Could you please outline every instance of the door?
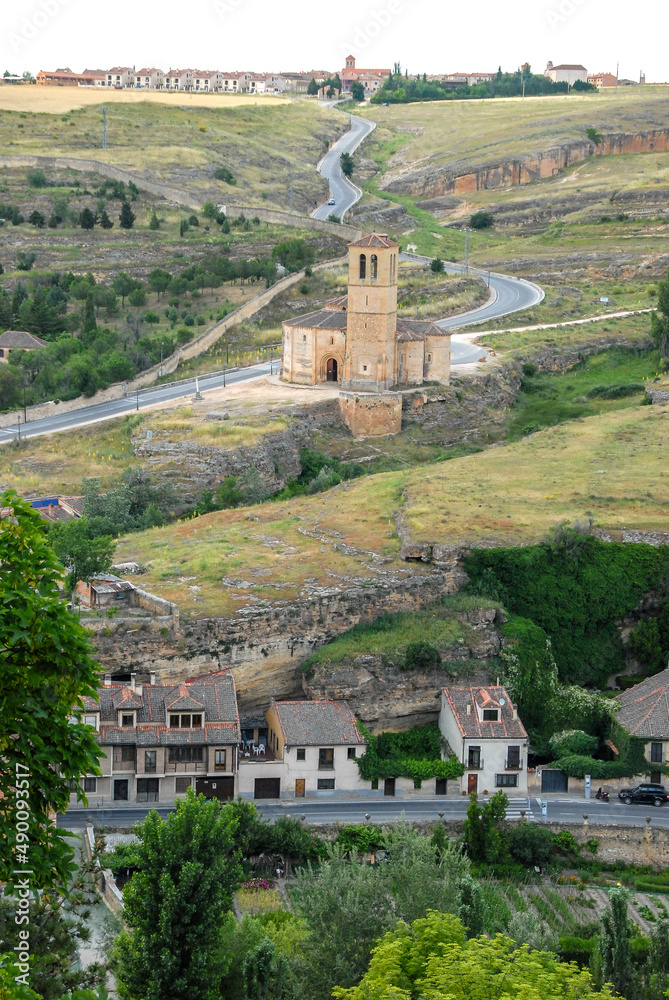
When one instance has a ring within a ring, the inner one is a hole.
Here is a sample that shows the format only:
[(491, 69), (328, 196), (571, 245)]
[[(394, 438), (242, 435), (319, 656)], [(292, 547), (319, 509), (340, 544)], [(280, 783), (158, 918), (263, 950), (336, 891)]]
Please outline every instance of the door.
[(305, 798), (305, 779), (296, 779), (295, 786), (295, 798)]
[(541, 792), (567, 792), (568, 786), (568, 778), (563, 772), (553, 769), (542, 769), (541, 776)]
[(137, 802), (158, 802), (159, 798), (159, 778), (137, 778)]
[(215, 798), (224, 801), (230, 801), (234, 799), (234, 776), (218, 776), (214, 778), (200, 779), (196, 779), (196, 794), (204, 794), (206, 798)]
[(477, 792), (478, 778), (478, 774), (468, 774), (468, 785), (467, 790), (470, 795)]
[(384, 782), (384, 796), (395, 797), (395, 792), (396, 778), (386, 778)]
[(280, 778), (255, 778), (254, 795), (254, 799), (263, 799), (280, 798)]
[(114, 782), (114, 801), (128, 801), (128, 786), (129, 784), (128, 779), (116, 779)]
[(326, 380), (329, 382), (338, 382), (338, 365), (336, 359), (330, 358), (327, 362), (327, 373)]
[(443, 778), (436, 778), (436, 787), (435, 791), (436, 795), (447, 795), (447, 779)]

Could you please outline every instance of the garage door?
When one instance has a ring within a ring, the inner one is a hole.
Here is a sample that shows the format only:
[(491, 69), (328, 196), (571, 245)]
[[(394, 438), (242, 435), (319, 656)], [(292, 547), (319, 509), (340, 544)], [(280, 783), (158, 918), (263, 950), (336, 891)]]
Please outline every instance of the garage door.
[(280, 797), (280, 778), (256, 778), (255, 782), (254, 799), (268, 799)]
[(204, 794), (208, 798), (215, 798), (226, 801), (234, 799), (234, 776), (222, 776), (213, 778), (201, 779), (196, 779), (196, 792)]
[(541, 774), (541, 792), (567, 792), (568, 788), (568, 776), (559, 770), (551, 769), (542, 769)]

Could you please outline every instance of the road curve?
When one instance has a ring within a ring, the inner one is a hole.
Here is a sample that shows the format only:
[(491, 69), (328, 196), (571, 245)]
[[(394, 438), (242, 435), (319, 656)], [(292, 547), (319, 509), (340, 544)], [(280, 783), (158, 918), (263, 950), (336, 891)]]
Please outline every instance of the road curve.
[(318, 165), (318, 172), (329, 182), (330, 196), (335, 198), (335, 205), (324, 204), (311, 213), (314, 219), (326, 220), (330, 214), (335, 214), (343, 223), (345, 214), (362, 196), (362, 191), (344, 176), (341, 169), (340, 158), (343, 152), (352, 153), (373, 130), (377, 124), (349, 114), (351, 127), (332, 147)]

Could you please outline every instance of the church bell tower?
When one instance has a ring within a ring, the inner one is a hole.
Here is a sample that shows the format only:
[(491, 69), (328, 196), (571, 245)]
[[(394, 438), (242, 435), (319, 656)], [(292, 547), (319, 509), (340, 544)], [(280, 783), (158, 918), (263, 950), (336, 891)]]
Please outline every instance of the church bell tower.
[(397, 283), (399, 245), (384, 234), (373, 233), (365, 236), (349, 245), (349, 267), (346, 342), (343, 377), (341, 384), (344, 390), (376, 393), (388, 390), (395, 382), (396, 363)]

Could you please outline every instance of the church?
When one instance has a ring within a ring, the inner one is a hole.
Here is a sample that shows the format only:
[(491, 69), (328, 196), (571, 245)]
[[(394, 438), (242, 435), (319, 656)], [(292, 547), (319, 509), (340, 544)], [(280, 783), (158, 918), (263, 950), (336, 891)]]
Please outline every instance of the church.
[(449, 384), (451, 335), (432, 322), (397, 318), (398, 258), (401, 246), (384, 234), (371, 233), (348, 245), (348, 294), (328, 301), (322, 309), (285, 321), (283, 327), (282, 381), (302, 384), (338, 383), (345, 392), (379, 394), (432, 382)]

